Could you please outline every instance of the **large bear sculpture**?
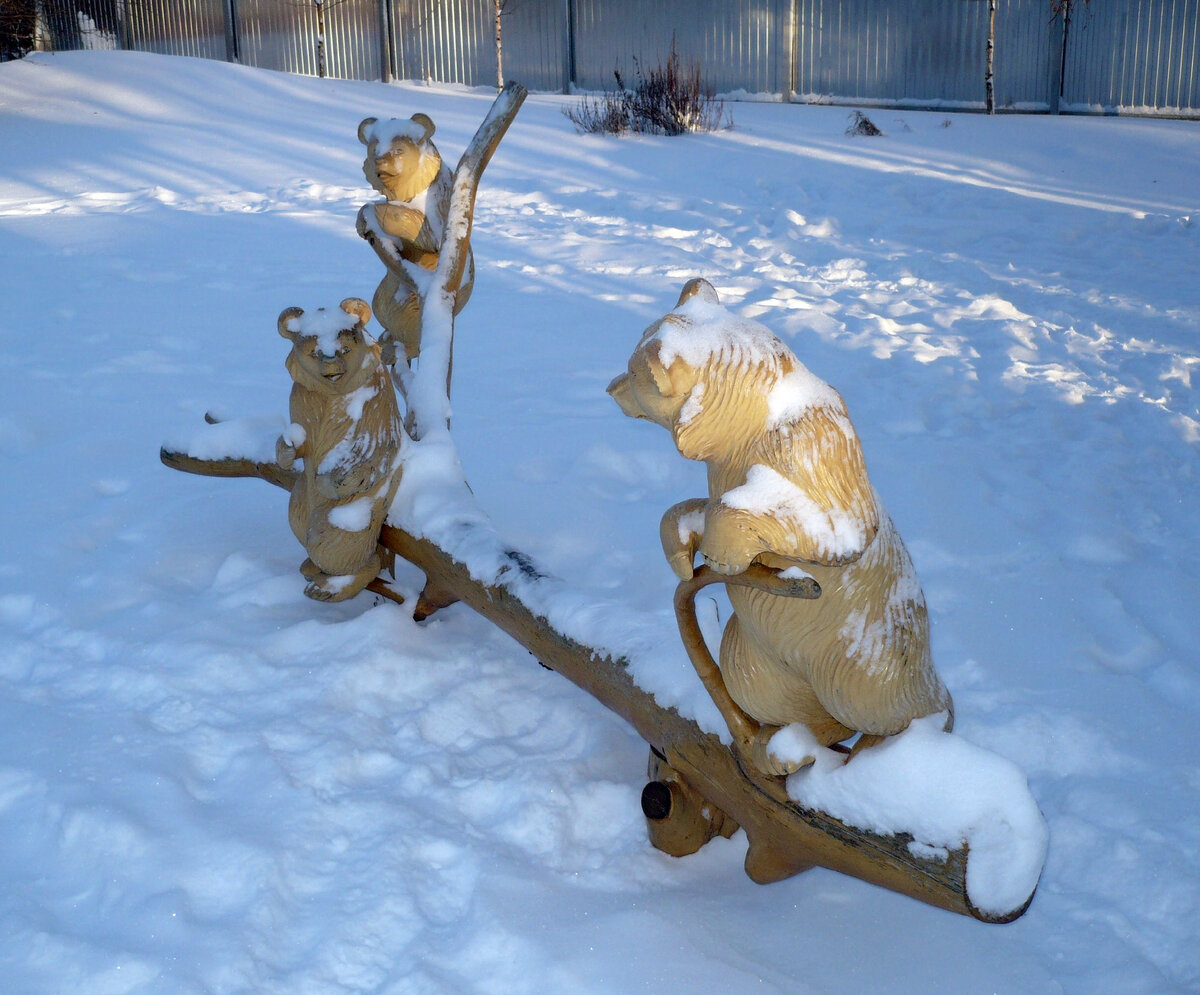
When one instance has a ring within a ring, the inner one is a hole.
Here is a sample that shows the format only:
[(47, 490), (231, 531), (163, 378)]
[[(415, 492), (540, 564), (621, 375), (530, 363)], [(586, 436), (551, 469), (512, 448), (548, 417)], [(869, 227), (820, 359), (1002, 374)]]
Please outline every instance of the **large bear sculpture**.
[[(652, 421), (669, 430), (681, 455), (707, 465), (709, 496), (676, 504), (663, 517), (661, 532), (666, 556), (679, 578), (692, 578), (696, 553), (713, 570), (732, 577), (754, 564), (808, 574), (820, 584), (821, 596), (814, 601), (785, 597), (749, 586), (726, 583), (734, 613), (724, 629), (719, 656), (721, 676), (731, 699), (761, 727), (763, 746), (778, 727), (802, 722), (822, 746), (833, 746), (860, 732), (862, 746), (902, 731), (917, 717), (946, 712), (946, 727), (952, 724), (952, 700), (931, 661), (927, 607), (907, 551), (868, 478), (860, 444), (840, 394), (807, 370), (781, 341), (760, 324), (730, 315), (709, 283), (696, 279), (685, 287), (675, 310), (646, 330), (624, 373), (607, 388), (626, 415)], [(760, 753), (755, 761), (773, 773), (787, 773), (787, 762)]]

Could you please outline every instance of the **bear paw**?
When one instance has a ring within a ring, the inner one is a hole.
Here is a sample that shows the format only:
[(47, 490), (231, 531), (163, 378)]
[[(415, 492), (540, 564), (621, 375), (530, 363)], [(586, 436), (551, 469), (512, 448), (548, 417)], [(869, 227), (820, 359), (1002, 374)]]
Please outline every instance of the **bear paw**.
[(364, 585), (355, 584), (358, 578), (354, 575), (329, 575), (321, 573), (310, 579), (304, 590), (304, 594), (308, 597), (321, 602), (336, 602), (349, 599), (359, 592)]
[(805, 727), (800, 726), (801, 735), (793, 734), (797, 726), (762, 726), (749, 743), (749, 760), (759, 771), (772, 776), (784, 777), (815, 764), (819, 745), (814, 740), (810, 744), (811, 735)]

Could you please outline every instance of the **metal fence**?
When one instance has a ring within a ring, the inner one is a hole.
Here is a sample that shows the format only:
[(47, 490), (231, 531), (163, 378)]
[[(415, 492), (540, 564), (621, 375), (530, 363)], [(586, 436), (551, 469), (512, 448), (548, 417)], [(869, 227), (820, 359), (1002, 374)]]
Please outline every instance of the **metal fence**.
[[(684, 63), (697, 62), (713, 90), (731, 95), (767, 93), (794, 100), (936, 107), (983, 108), (988, 13), (987, 0), (508, 0), (501, 24), (504, 74), (536, 90), (597, 90), (614, 86), (614, 69), (632, 80), (640, 67), (656, 67), (676, 47)], [(1200, 117), (1200, 0), (1074, 0), (1068, 20), (1052, 12), (1050, 0), (999, 0), (995, 28), (995, 87), (998, 108), (1011, 110), (1159, 114)], [(316, 73), (316, 4), (311, 0), (40, 0), (39, 44), (48, 49), (116, 47), (235, 61), (254, 66), (310, 74)], [(497, 76), (493, 0), (325, 0), (328, 74), (353, 79), (424, 79), (475, 86), (493, 84)]]
[[(988, 27), (988, 3), (968, 0), (904, 0), (902, 5), (874, 0), (799, 0), (794, 88), (805, 99), (818, 99), (827, 94), (871, 102), (904, 103), (920, 106), (978, 107), (983, 101)], [(1048, 0), (1003, 0), (998, 4), (995, 28), (995, 89), (999, 107), (1029, 110), (1052, 110), (1057, 83), (1055, 76), (1055, 33)]]
[(1128, 0), (1119, 4), (1093, 0), (1085, 12), (1073, 18), (1068, 31), (1068, 52), (1064, 67), (1064, 101), (1075, 111), (1104, 111), (1115, 108), (1146, 114), (1161, 109), (1200, 109), (1200, 0)]

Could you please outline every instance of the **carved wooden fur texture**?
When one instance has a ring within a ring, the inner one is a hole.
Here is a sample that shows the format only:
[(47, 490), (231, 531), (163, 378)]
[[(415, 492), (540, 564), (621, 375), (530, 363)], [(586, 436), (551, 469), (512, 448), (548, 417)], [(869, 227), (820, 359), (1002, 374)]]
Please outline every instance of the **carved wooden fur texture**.
[[(424, 113), (405, 121), (364, 118), (357, 133), (367, 150), (362, 170), (371, 186), (387, 199), (361, 207), (356, 224), (358, 233), (372, 245), (387, 270), (372, 299), (375, 315), (409, 362), (419, 354), (423, 297), (413, 266), (432, 273), (437, 267), (445, 233), (453, 182), (451, 173), (431, 139), (436, 126)], [(455, 291), (454, 314), (460, 312), (470, 298), (475, 271), (469, 251), (464, 276)]]
[[(754, 564), (801, 571), (819, 584), (822, 594), (815, 602), (785, 597), (743, 584), (726, 584), (734, 611), (721, 638), (720, 669), (729, 697), (750, 718), (767, 729), (802, 722), (826, 746), (860, 732), (876, 738), (901, 732), (916, 717), (945, 712), (952, 723), (952, 700), (931, 662), (927, 608), (907, 551), (868, 480), (860, 445), (839, 394), (807, 371), (784, 344), (758, 324), (736, 319), (721, 307), (713, 287), (699, 279), (685, 286), (675, 311), (650, 327), (609, 392), (628, 416), (649, 419), (670, 431), (682, 456), (706, 462), (710, 496), (677, 504), (666, 513), (660, 530), (667, 559), (680, 578), (691, 578), (696, 553), (714, 572), (736, 576)], [(759, 755), (755, 763), (771, 768), (770, 758)], [(745, 748), (746, 733), (730, 727)]]
[(371, 313), (365, 301), (349, 297), (337, 312), (305, 314), (301, 308), (288, 308), (279, 315), (278, 332), (293, 344), (285, 365), (294, 380), (290, 398), (291, 428), (277, 442), (277, 459), (281, 468), (290, 469), (298, 458), (305, 464), (291, 491), (288, 523), (309, 554), (301, 569), (308, 582), (304, 593), (320, 601), (339, 601), (354, 596), (374, 580), (383, 565), (377, 539), (399, 482), (399, 455), (404, 435), (395, 392), (378, 346), (364, 330)]

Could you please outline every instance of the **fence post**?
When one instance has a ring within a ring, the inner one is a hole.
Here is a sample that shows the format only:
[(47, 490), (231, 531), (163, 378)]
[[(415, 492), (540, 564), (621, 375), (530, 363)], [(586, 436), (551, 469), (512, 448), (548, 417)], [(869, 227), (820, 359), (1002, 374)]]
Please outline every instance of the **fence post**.
[(1065, 49), (1066, 41), (1064, 17), (1062, 13), (1057, 13), (1052, 17), (1049, 43), (1051, 48), (1049, 61), (1050, 85), (1049, 112), (1056, 115), (1060, 113), (1060, 102), (1065, 80)]
[(125, 52), (133, 49), (130, 27), (128, 22), (130, 14), (129, 5), (125, 3), (118, 3), (116, 7), (117, 35), (119, 48)]
[(237, 0), (225, 0), (222, 4), (222, 10), (224, 22), (226, 58), (227, 62), (234, 63), (240, 63), (240, 49), (238, 27)]
[(576, 51), (575, 45), (576, 37), (575, 6), (574, 0), (564, 0), (564, 9), (565, 31), (563, 55), (563, 94), (569, 94), (573, 91), (577, 78)]
[(783, 102), (794, 102), (797, 84), (798, 28), (797, 0), (779, 0), (777, 8), (777, 43), (783, 50), (777, 53), (776, 60), (777, 81)]
[(378, 0), (378, 6), (380, 37), (380, 70), (382, 83), (391, 83), (394, 77), (394, 68), (393, 45), (394, 35), (392, 17), (392, 0)]

